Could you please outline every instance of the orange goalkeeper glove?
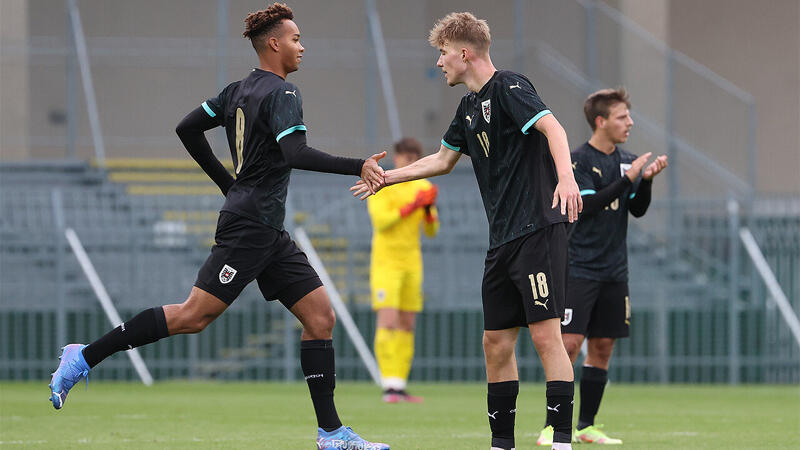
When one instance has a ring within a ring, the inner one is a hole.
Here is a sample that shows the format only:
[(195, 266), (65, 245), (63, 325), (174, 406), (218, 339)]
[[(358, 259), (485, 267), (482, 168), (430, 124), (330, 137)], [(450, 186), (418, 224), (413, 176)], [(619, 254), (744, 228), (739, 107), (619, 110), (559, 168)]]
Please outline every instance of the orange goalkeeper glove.
[(419, 190), (416, 195), (415, 200), (401, 207), (400, 212), (400, 217), (406, 217), (419, 208), (432, 206), (435, 202), (436, 197), (438, 193), (438, 189), (434, 184), (430, 188)]

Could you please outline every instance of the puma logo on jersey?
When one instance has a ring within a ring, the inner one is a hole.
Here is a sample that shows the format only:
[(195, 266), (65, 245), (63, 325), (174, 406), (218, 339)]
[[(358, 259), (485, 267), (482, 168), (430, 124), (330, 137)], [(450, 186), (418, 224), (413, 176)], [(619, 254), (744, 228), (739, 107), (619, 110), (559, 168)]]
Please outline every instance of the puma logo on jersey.
[(573, 162), (572, 165), (573, 170), (575, 170), (577, 167), (577, 162)]
[(510, 90), (516, 88), (521, 88), (519, 84), (519, 83), (518, 81), (516, 85), (513, 85), (509, 86), (509, 88)]
[(296, 89), (292, 91), (285, 90), (285, 94), (289, 95), (288, 94), (294, 95), (293, 96), (297, 97), (296, 93)]
[(471, 126), (472, 117), (471, 119), (471, 116), (468, 115), (464, 117), (467, 119), (465, 120), (468, 120)]
[(490, 418), (495, 419), (496, 419), (496, 414), (500, 411), (496, 411), (493, 413), (487, 413)]
[(592, 171), (597, 173), (598, 175), (602, 177), (602, 171), (599, 169), (595, 167), (592, 167)]
[(560, 405), (561, 404), (558, 404), (553, 407), (547, 406), (547, 410), (549, 410), (553, 411), (557, 413), (559, 413), (558, 407), (559, 409)]
[(541, 306), (546, 310), (548, 310), (547, 303), (550, 300), (548, 299), (547, 299), (543, 302), (541, 302), (537, 300), (534, 301), (534, 305), (537, 306)]

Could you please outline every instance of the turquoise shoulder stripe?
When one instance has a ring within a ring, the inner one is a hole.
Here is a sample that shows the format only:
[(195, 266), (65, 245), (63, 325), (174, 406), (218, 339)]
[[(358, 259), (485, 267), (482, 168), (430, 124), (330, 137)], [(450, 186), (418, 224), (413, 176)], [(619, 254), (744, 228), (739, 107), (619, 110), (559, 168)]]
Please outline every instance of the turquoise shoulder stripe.
[(305, 125), (296, 125), (285, 130), (278, 134), (276, 138), (276, 142), (278, 142), (284, 137), (289, 134), (293, 133), (295, 131), (307, 131), (307, 129)]
[(208, 106), (207, 102), (203, 102), (201, 106), (203, 107), (205, 111), (209, 114), (210, 117), (216, 117), (216, 113)]
[(547, 115), (553, 113), (549, 110), (547, 109), (542, 111), (537, 114), (532, 118), (523, 126), (521, 130), (523, 134), (528, 134), (528, 129), (532, 126), (541, 118)]
[(455, 151), (460, 152), (460, 147), (454, 146), (448, 143), (443, 139), (441, 140), (441, 144), (451, 150)]
[(583, 189), (585, 190), (581, 190), (579, 194), (582, 196), (585, 195), (596, 194), (596, 191), (592, 189)]
[(636, 195), (635, 191), (634, 193), (630, 194), (629, 197), (631, 199), (633, 199)]

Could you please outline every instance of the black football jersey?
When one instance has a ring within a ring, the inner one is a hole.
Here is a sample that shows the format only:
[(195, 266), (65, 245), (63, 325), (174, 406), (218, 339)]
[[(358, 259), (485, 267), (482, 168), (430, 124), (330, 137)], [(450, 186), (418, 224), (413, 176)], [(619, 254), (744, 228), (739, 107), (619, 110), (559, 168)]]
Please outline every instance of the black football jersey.
[(287, 164), (279, 146), (279, 141), (288, 134), (299, 131), (305, 133), (306, 127), (303, 122), (302, 99), (298, 88), (274, 73), (254, 68), (249, 76), (226, 87), (217, 97), (209, 99), (202, 104), (206, 112), (220, 124), (225, 130), (234, 166), (236, 181), (228, 191), (222, 210), (246, 217), (283, 231), (286, 198), (291, 169)]
[(478, 93), (470, 92), (462, 98), (454, 118), (442, 141), (443, 146), (470, 156), (488, 219), (490, 231), (490, 248), (495, 248), (514, 239), (552, 224), (568, 221), (560, 212), (560, 208), (551, 209), (552, 199), (557, 183), (557, 174), (546, 137), (533, 126), (538, 120), (551, 112), (544, 104), (531, 83), (525, 76), (509, 71), (497, 71)]
[[(629, 202), (635, 195), (639, 180), (625, 190), (621, 195), (595, 214), (581, 215), (570, 231), (569, 248), (570, 276), (601, 281), (628, 281), (627, 248), (626, 244)], [(620, 179), (630, 167), (637, 156), (618, 147), (608, 155), (594, 148), (588, 142), (571, 152), (575, 177), (582, 196), (591, 195)]]

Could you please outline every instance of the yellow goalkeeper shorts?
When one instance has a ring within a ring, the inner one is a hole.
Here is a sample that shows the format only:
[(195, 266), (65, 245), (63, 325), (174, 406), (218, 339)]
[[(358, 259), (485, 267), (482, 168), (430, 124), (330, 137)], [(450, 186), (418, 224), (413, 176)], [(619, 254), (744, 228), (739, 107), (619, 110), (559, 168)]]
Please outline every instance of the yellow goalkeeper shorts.
[(372, 296), (372, 306), (374, 310), (385, 308), (392, 308), (409, 312), (420, 312), (423, 306), (422, 285), (422, 271), (418, 269), (414, 270), (406, 270), (373, 268), (371, 272), (370, 281)]

